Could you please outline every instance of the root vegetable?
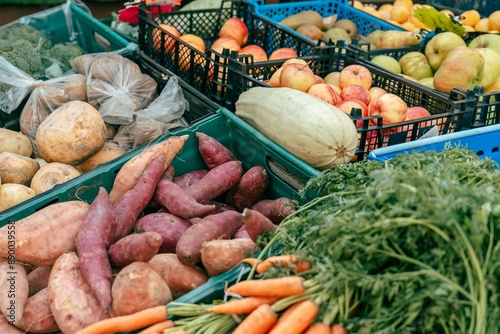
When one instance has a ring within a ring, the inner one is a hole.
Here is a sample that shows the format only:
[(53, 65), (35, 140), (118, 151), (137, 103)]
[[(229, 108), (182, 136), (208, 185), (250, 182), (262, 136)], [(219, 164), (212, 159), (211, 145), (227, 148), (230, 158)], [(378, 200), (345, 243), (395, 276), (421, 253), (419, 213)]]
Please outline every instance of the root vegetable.
[(240, 261), (248, 256), (253, 255), (256, 249), (256, 245), (251, 239), (241, 238), (242, 239), (220, 240), (214, 240), (206, 242), (202, 245), (201, 256), (201, 261), (209, 276), (216, 276), (224, 272), (233, 268), (238, 265)]
[(203, 242), (219, 239), (228, 239), (243, 225), (243, 221), (241, 213), (234, 211), (226, 211), (221, 213), (208, 216), (204, 218), (198, 223), (189, 227), (185, 233), (181, 237), (176, 248), (176, 253), (180, 261), (187, 265), (194, 265), (201, 261), (201, 251)]
[(30, 141), (28, 137), (21, 133), (11, 130), (4, 128), (0, 128), (0, 153), (7, 152), (18, 154), (26, 157), (30, 157), (32, 153), (32, 146)]
[(0, 316), (0, 333), (5, 334), (25, 334), (25, 332), (18, 329), (9, 323), (9, 322), (5, 316), (1, 315)]
[(29, 187), (31, 180), (40, 167), (38, 161), (15, 153), (6, 152), (2, 152), (0, 155), (0, 177), (4, 183), (10, 183), (21, 184)]
[(68, 99), (70, 101), (78, 100), (79, 101), (87, 101), (86, 84), (86, 76), (82, 74), (75, 74), (68, 76), (64, 83), (64, 94)]
[(196, 136), (199, 141), (198, 145), (201, 156), (208, 168), (212, 169), (220, 165), (229, 161), (233, 161), (237, 160), (234, 156), (231, 151), (214, 138), (207, 135), (201, 132), (196, 132)]
[(129, 315), (146, 309), (165, 304), (172, 300), (172, 295), (168, 286), (159, 274), (153, 270), (149, 264), (142, 262), (134, 262), (121, 270), (116, 277), (113, 283), (112, 290), (113, 308), (113, 312), (115, 316)]
[(111, 305), (111, 289), (112, 273), (107, 250), (113, 238), (115, 229), (117, 223), (115, 213), (109, 201), (108, 193), (105, 188), (100, 187), (98, 194), (93, 201), (87, 211), (77, 235), (76, 242), (77, 253), (80, 260), (80, 270), (81, 274), (98, 300), (103, 310), (107, 313)]
[(250, 239), (250, 235), (249, 235), (247, 230), (246, 229), (245, 225), (244, 225), (233, 235), (233, 239), (246, 238)]
[(50, 307), (48, 289), (44, 288), (29, 298), (26, 303), (22, 319), (15, 326), (30, 333), (50, 333), (59, 330), (59, 328), (52, 314)]
[(197, 170), (185, 173), (173, 179), (173, 182), (181, 188), (183, 189), (195, 183), (205, 176), (209, 171), (204, 169), (200, 170)]
[(171, 181), (164, 179), (157, 184), (154, 199), (163, 206), (171, 213), (177, 216), (185, 219), (204, 216), (212, 212), (216, 209), (216, 205), (203, 204), (199, 203), (190, 195), (189, 195), (182, 189)]
[(237, 161), (229, 161), (213, 168), (203, 177), (195, 183), (184, 189), (186, 193), (194, 198), (198, 202), (202, 203), (213, 199), (223, 194), (230, 189), (235, 187), (241, 179), (243, 172), (243, 168), (241, 162)]
[(15, 325), (22, 319), (29, 292), (29, 286), (26, 271), (22, 265), (17, 262), (12, 256), (9, 256), (8, 260), (0, 258), (0, 307), (1, 313), (4, 313), (8, 320)]
[(81, 274), (79, 258), (75, 252), (68, 252), (61, 255), (54, 264), (49, 279), (48, 290), (50, 309), (55, 320), (60, 330), (64, 333), (75, 333), (84, 328), (98, 321), (108, 318), (108, 316), (102, 309), (97, 299), (93, 294), (89, 286)]
[(171, 137), (164, 141), (153, 145), (147, 148), (124, 164), (118, 173), (114, 181), (112, 189), (109, 194), (111, 203), (115, 203), (125, 193), (131, 189), (133, 189), (149, 163), (159, 155), (164, 155), (166, 158), (164, 170), (169, 166), (171, 162), (184, 146), (184, 144), (188, 138), (188, 134), (183, 136)]
[[(89, 205), (84, 202), (78, 201), (69, 201), (52, 204), (26, 217), (15, 222), (16, 250), (16, 260), (29, 263), (38, 266), (52, 265), (63, 253), (76, 250), (76, 237), (88, 209)], [(8, 257), (8, 229), (11, 223), (0, 228), (0, 256), (4, 257)]]
[(110, 262), (113, 267), (124, 267), (136, 261), (146, 262), (152, 259), (158, 252), (163, 240), (161, 234), (154, 232), (144, 232), (140, 233), (130, 234), (119, 240), (110, 247), (108, 251)]
[(266, 217), (258, 211), (249, 209), (244, 209), (242, 214), (245, 227), (252, 241), (257, 242), (258, 237), (267, 231), (271, 231), (276, 230), (277, 226), (273, 224), (271, 220)]
[(174, 167), (170, 165), (167, 168), (164, 172), (161, 177), (161, 179), (165, 179), (171, 181), (174, 179), (175, 171)]
[(172, 293), (173, 298), (177, 298), (191, 291), (207, 282), (208, 278), (207, 274), (199, 267), (195, 265), (191, 266), (186, 265), (180, 262), (176, 254), (158, 254), (149, 261), (149, 265), (160, 275), (169, 287)]
[(91, 156), (86, 160), (79, 166), (81, 170), (85, 173), (96, 168), (98, 166), (109, 162), (121, 156), (126, 153), (126, 150), (115, 143), (107, 141), (104, 145), (98, 152)]
[(418, 45), (422, 40), (422, 35), (407, 31), (403, 31), (390, 30), (386, 31), (383, 31), (379, 36), (376, 43), (376, 49), (385, 48), (395, 48), (414, 45)]
[(269, 181), (269, 177), (265, 168), (260, 166), (254, 166), (244, 173), (236, 187), (229, 191), (226, 195), (226, 203), (241, 211), (245, 208), (249, 208), (258, 201), (268, 187)]
[(254, 204), (251, 208), (252, 209), (260, 212), (274, 223), (279, 224), (282, 220), (295, 211), (295, 206), (294, 201), (290, 199), (285, 197), (281, 197), (273, 200), (262, 200)]
[(115, 242), (127, 235), (133, 227), (141, 211), (145, 208), (152, 198), (159, 180), (165, 170), (165, 165), (166, 157), (163, 155), (158, 155), (148, 164), (139, 180), (132, 189), (123, 194), (123, 196), (115, 202), (114, 207), (117, 222), (114, 234), (114, 242)]
[(30, 297), (42, 290), (48, 286), (49, 276), (50, 276), (51, 266), (44, 266), (40, 267), (37, 267), (27, 274), (27, 276), (29, 287), (29, 297)]
[(47, 164), (39, 169), (32, 178), (30, 187), (34, 190), (37, 195), (51, 189), (58, 184), (62, 184), (77, 177), (81, 175), (82, 173), (72, 166), (62, 163), (56, 162), (52, 162)]
[(23, 185), (10, 183), (0, 185), (0, 212), (8, 209), (29, 199), (37, 195), (31, 188), (30, 188)]
[(169, 213), (152, 213), (138, 219), (134, 226), (135, 230), (147, 232), (156, 232), (160, 234), (162, 238), (162, 243), (158, 251), (160, 253), (175, 253), (175, 249), (178, 241), (183, 233), (187, 230), (190, 224), (183, 219)]

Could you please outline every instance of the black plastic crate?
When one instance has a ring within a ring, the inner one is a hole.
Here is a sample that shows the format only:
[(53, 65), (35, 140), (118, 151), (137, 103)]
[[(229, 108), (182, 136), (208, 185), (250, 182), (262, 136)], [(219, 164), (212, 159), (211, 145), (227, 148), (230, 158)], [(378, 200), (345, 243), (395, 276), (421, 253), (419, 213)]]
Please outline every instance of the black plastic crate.
[[(360, 140), (355, 159), (360, 160), (366, 158), (367, 154), (374, 149), (415, 140), (421, 137), (435, 127), (440, 135), (472, 128), (476, 102), (474, 91), (463, 92), (455, 90), (448, 96), (406, 79), (399, 75), (387, 71), (366, 61), (360, 60), (357, 53), (353, 51), (341, 41), (327, 48), (323, 48), (323, 54), (303, 59), (309, 62), (309, 67), (318, 75), (322, 77), (333, 71), (340, 71), (348, 65), (355, 64), (362, 65), (369, 69), (372, 75), (373, 82), (372, 86), (377, 86), (401, 97), (410, 106), (421, 106), (427, 109), (433, 116), (394, 124), (383, 125), (381, 116), (358, 117), (355, 109), (351, 116), (354, 122), (362, 120), (364, 125), (357, 127)], [(234, 53), (230, 61), (228, 93), (226, 102), (224, 106), (228, 109), (234, 111), (236, 102), (240, 94), (254, 87), (263, 87), (267, 86), (263, 81), (268, 80), (285, 60), (264, 63), (253, 63), (249, 57), (236, 57)]]
[[(271, 21), (254, 13), (252, 5), (244, 1), (232, 0), (234, 1), (223, 1), (220, 9), (214, 9), (160, 13), (156, 15), (151, 15), (151, 7), (144, 3), (140, 3), (139, 36), (138, 46), (156, 62), (177, 75), (195, 88), (215, 101), (221, 103), (225, 100), (227, 80), (227, 73), (229, 53), (225, 51), (221, 54), (210, 49), (211, 45), (219, 36), (218, 32), (226, 20), (232, 17), (237, 17), (243, 20), (247, 25), (249, 32), (248, 44), (258, 45), (265, 49), (268, 55), (277, 49), (284, 47), (293, 48), (299, 56), (307, 56), (314, 55), (318, 47), (318, 43), (309, 40), (296, 33), (286, 31)], [(158, 26), (162, 23), (171, 25), (177, 28), (181, 34), (195, 34), (204, 40), (206, 47), (206, 52), (201, 52), (165, 30)]]
[(476, 101), (475, 110), (476, 108), (473, 127), (479, 127), (491, 125), (500, 124), (500, 92), (493, 92), (485, 93), (484, 88), (480, 86), (476, 86), (474, 90)]

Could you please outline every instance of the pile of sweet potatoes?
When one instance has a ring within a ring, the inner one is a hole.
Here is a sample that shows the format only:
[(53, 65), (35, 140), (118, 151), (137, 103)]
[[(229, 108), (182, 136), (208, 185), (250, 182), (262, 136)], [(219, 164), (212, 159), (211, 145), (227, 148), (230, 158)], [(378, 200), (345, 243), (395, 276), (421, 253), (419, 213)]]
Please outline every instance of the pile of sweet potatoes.
[[(176, 136), (149, 147), (127, 162), (117, 174), (111, 191), (100, 188), (96, 197), (90, 204), (80, 201), (71, 201), (52, 204), (23, 219), (0, 228), (0, 314), (0, 333), (48, 333), (52, 332), (73, 333), (104, 318), (130, 314), (155, 306), (165, 304), (205, 283), (208, 279), (234, 267), (244, 258), (254, 253), (258, 236), (274, 228), (287, 216), (294, 211), (294, 202), (289, 198), (267, 199), (265, 193), (269, 183), (269, 174), (263, 166), (255, 166), (245, 169), (229, 149), (213, 138), (197, 131), (199, 153), (206, 165), (206, 169), (199, 169), (177, 175), (171, 163), (184, 146), (188, 136)], [(14, 279), (10, 279), (10, 272), (16, 272)]]

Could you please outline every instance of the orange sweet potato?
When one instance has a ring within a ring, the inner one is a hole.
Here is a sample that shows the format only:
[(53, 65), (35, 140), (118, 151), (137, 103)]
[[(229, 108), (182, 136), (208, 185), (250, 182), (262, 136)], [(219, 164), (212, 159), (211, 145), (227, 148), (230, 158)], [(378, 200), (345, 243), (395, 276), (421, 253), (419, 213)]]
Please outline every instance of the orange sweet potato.
[(256, 245), (251, 239), (245, 238), (239, 238), (241, 239), (221, 240), (214, 240), (203, 243), (201, 254), (201, 261), (209, 276), (216, 276), (226, 271), (231, 269), (239, 264), (241, 260), (254, 254), (256, 249)]
[(124, 267), (136, 261), (146, 262), (153, 258), (157, 253), (163, 241), (162, 236), (156, 232), (144, 232), (142, 233), (138, 233), (130, 234), (117, 241), (116, 243), (110, 246), (108, 251), (110, 262), (113, 267)]
[[(88, 209), (89, 205), (84, 202), (78, 201), (70, 201), (52, 204), (20, 220), (15, 223), (15, 242), (16, 246), (15, 255), (17, 261), (30, 263), (39, 266), (51, 265), (64, 253), (76, 250), (76, 237), (85, 215)], [(10, 223), (0, 228), (0, 257), (8, 257), (8, 245), (9, 243), (7, 230)]]
[(15, 326), (19, 328), (31, 333), (49, 333), (57, 331), (59, 328), (52, 314), (50, 307), (48, 289), (44, 288), (37, 293), (30, 297), (27, 301), (22, 319)]
[(25, 305), (28, 299), (29, 287), (26, 271), (22, 265), (15, 261), (15, 260), (12, 256), (7, 260), (0, 257), (0, 313), (4, 313), (8, 320), (16, 326), (23, 316)]

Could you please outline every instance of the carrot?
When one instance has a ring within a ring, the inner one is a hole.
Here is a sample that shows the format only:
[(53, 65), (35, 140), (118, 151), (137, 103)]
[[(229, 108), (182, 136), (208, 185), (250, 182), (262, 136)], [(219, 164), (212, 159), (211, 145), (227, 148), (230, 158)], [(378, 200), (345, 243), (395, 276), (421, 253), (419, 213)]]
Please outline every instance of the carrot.
[(232, 334), (264, 334), (268, 332), (269, 328), (276, 322), (277, 318), (277, 314), (271, 308), (268, 304), (262, 304), (245, 318), (235, 329)]
[(305, 288), (303, 284), (305, 278), (297, 276), (285, 276), (287, 277), (274, 278), (262, 280), (249, 280), (238, 282), (227, 289), (227, 293), (233, 293), (242, 296), (269, 297), (287, 297), (293, 295), (297, 295), (305, 292)]
[(330, 334), (347, 334), (347, 332), (345, 328), (342, 325), (338, 324), (333, 324), (331, 328)]
[(300, 306), (300, 302), (296, 302), (288, 307), (281, 315), (269, 331), (270, 332), (276, 327), (282, 323), (285, 322), (287, 322), (287, 320), (290, 316), (290, 314), (294, 315), (294, 310)]
[(253, 267), (256, 263), (260, 263), (261, 261), (256, 258), (245, 258), (240, 261), (240, 263), (244, 263), (249, 265)]
[(124, 164), (117, 174), (112, 189), (109, 194), (110, 202), (113, 204), (128, 191), (134, 188), (139, 179), (146, 168), (147, 165), (159, 155), (163, 155), (167, 158), (164, 167), (164, 171), (169, 166), (171, 162), (184, 146), (184, 144), (188, 138), (188, 134), (183, 136), (179, 136), (171, 137), (164, 141), (151, 146), (147, 148)]
[(277, 297), (247, 297), (242, 299), (234, 299), (224, 303), (211, 307), (208, 311), (221, 314), (237, 314), (235, 315), (249, 314), (261, 305), (266, 304), (271, 305), (280, 299)]
[(301, 301), (294, 304), (295, 307), (287, 309), (282, 315), (281, 317), (286, 317), (283, 321), (279, 321), (273, 329), (268, 334), (300, 334), (310, 326), (316, 317), (319, 311), (319, 304), (310, 298), (305, 300)]
[(279, 267), (294, 268), (294, 271), (298, 273), (303, 272), (311, 268), (311, 263), (307, 261), (301, 261), (297, 255), (280, 255), (278, 256), (273, 256), (268, 258), (262, 262), (257, 265), (256, 270), (257, 273), (261, 274), (265, 272), (274, 266)]
[(315, 324), (310, 326), (304, 333), (305, 334), (330, 334), (330, 326), (322, 322), (319, 322)]
[(145, 329), (138, 333), (139, 334), (152, 334), (163, 333), (163, 330), (174, 327), (174, 322), (171, 320), (166, 320), (161, 322), (160, 322), (153, 325)]
[(168, 319), (168, 314), (167, 307), (164, 305), (153, 307), (128, 315), (115, 317), (106, 319), (93, 324), (77, 332), (76, 334), (104, 334), (112, 332), (121, 332), (137, 330), (157, 323)]

